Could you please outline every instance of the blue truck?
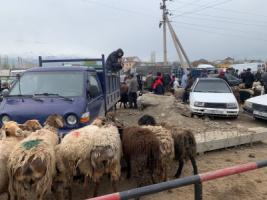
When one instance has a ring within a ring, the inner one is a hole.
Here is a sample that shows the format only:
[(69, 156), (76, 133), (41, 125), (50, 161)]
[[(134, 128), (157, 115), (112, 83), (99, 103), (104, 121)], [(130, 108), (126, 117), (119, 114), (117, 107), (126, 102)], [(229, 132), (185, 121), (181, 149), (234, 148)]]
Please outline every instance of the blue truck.
[[(109, 110), (113, 109), (120, 98), (120, 78), (118, 73), (107, 72), (105, 65), (105, 59), (103, 54), (101, 58), (93, 59), (76, 59), (54, 60), (44, 60), (39, 56), (39, 67), (32, 68), (26, 71), (20, 76), (18, 76), (16, 81), (9, 91), (4, 91), (4, 98), (0, 105), (0, 123), (2, 124), (7, 121), (13, 120), (19, 123), (23, 123), (27, 120), (32, 119), (37, 119), (43, 124), (46, 118), (52, 114), (59, 114), (64, 117), (65, 123), (64, 129), (60, 130), (62, 135), (73, 129), (79, 128), (89, 124), (98, 116), (104, 116)], [(90, 62), (101, 63), (92, 67), (80, 66), (49, 66), (49, 64), (60, 62)], [(44, 67), (42, 63), (48, 63), (48, 66)]]

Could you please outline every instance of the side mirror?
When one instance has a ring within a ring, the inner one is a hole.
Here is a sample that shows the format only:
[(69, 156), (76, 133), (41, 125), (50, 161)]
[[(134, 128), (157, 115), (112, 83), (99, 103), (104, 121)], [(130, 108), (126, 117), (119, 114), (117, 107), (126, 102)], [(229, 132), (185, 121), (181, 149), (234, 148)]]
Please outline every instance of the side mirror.
[(2, 95), (3, 97), (7, 97), (9, 94), (9, 90), (8, 89), (4, 89), (2, 92)]

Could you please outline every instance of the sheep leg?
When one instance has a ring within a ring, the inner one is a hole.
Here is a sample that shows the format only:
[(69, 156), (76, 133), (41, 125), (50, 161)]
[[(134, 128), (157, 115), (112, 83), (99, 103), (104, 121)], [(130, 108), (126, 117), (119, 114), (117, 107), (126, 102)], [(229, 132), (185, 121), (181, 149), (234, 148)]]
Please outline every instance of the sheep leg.
[(130, 158), (126, 157), (127, 171), (127, 179), (130, 179), (131, 177), (131, 162)]
[(95, 181), (94, 192), (93, 197), (97, 197), (98, 193), (99, 185), (99, 181), (97, 181), (96, 183)]
[(112, 180), (112, 186), (114, 194), (116, 191), (117, 193), (117, 186), (116, 181)]
[(67, 189), (68, 195), (68, 199), (71, 200), (72, 200), (72, 191), (71, 187), (68, 187)]
[(10, 194), (11, 193), (7, 192), (7, 200), (10, 200), (11, 198)]
[[(202, 200), (202, 184), (201, 182), (199, 183), (195, 183), (194, 186), (195, 190), (194, 188), (195, 194), (195, 199), (200, 200)], [(194, 175), (197, 175), (198, 173), (198, 169), (195, 158), (191, 156), (190, 155), (190, 160), (193, 167), (193, 171)]]
[[(179, 161), (179, 167), (175, 175), (175, 178), (179, 178), (181, 175), (184, 164), (184, 162), (181, 158)], [(192, 165), (193, 165), (193, 164), (192, 163)]]
[(168, 170), (167, 166), (165, 166), (164, 175), (164, 181), (166, 182), (168, 178), (167, 173), (168, 175), (167, 170)]
[(154, 171), (153, 167), (150, 171), (150, 175), (152, 183), (155, 184), (156, 183), (154, 177)]
[(87, 189), (88, 185), (88, 176), (85, 175), (84, 180), (84, 184), (83, 185), (84, 189)]

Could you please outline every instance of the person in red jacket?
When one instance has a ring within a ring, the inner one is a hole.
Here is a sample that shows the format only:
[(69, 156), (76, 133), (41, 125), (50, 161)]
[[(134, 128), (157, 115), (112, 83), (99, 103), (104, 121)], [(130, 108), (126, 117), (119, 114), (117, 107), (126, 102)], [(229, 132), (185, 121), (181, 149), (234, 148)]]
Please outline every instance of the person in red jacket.
[(157, 74), (157, 77), (155, 81), (152, 86), (152, 88), (155, 94), (161, 95), (165, 95), (164, 94), (163, 78), (162, 75), (159, 71)]

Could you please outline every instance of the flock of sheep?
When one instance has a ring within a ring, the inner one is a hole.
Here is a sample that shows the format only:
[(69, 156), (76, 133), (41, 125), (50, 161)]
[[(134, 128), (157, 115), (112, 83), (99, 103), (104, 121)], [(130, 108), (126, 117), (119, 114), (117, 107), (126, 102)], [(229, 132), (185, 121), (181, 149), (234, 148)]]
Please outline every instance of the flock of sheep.
[(106, 174), (110, 177), (114, 192), (117, 192), (116, 182), (120, 180), (122, 168), (121, 163), (125, 160), (127, 171), (127, 179), (132, 176), (136, 178), (138, 187), (145, 185), (147, 180), (154, 183), (168, 180), (170, 163), (175, 159), (179, 161), (179, 166), (175, 175), (176, 178), (180, 177), (185, 160), (191, 160), (194, 170), (194, 174), (198, 173), (195, 160), (196, 154), (196, 144), (194, 136), (190, 131), (171, 126), (167, 124), (157, 124), (152, 116), (146, 115), (140, 118), (138, 122), (139, 126), (126, 127), (116, 119), (114, 113), (108, 113), (105, 118), (97, 118), (92, 124), (70, 132), (59, 143), (58, 133), (58, 129), (63, 127), (63, 118), (56, 114), (48, 117), (43, 128), (37, 120), (30, 120), (22, 125), (12, 121), (4, 123), (1, 130), (0, 151), (0, 194), (4, 193), (8, 193), (11, 200), (19, 200), (32, 199), (40, 200), (45, 198), (48, 194), (52, 194), (55, 199), (72, 199), (72, 184), (77, 177), (83, 180), (84, 187), (87, 187), (89, 180), (93, 181), (95, 185), (94, 187), (93, 196), (97, 196), (101, 178)]

